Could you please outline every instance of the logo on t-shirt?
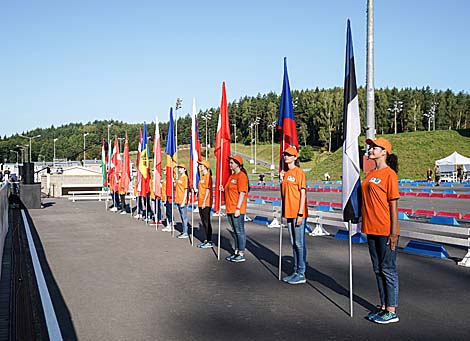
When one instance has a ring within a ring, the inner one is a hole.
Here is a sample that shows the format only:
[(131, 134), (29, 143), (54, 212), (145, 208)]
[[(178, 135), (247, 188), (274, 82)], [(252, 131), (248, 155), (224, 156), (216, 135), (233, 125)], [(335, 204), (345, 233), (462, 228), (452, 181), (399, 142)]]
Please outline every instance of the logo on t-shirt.
[(288, 181), (295, 182), (295, 180), (296, 180), (294, 176), (288, 176), (287, 179)]
[(231, 183), (236, 184), (237, 182), (237, 180), (235, 179), (233, 179), (232, 178)]
[(368, 181), (371, 182), (377, 185), (381, 183), (381, 179), (380, 179), (373, 177)]
[(183, 183), (182, 180), (178, 180), (178, 183), (182, 184)]

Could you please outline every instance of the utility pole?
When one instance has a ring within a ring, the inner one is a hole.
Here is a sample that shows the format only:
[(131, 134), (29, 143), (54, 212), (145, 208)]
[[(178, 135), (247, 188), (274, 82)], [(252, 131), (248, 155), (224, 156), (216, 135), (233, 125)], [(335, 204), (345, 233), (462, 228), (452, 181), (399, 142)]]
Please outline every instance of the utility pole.
[(374, 139), (376, 131), (375, 128), (375, 112), (374, 89), (374, 0), (367, 0), (367, 44), (366, 49), (367, 53), (366, 58), (366, 138)]

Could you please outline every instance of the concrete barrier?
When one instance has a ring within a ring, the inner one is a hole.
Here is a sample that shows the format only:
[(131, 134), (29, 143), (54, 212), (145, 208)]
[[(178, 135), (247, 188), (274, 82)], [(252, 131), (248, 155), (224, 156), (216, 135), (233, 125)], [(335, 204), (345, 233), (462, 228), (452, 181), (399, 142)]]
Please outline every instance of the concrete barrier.
[(460, 225), (456, 220), (454, 217), (440, 216), (433, 216), (429, 221), (429, 223), (433, 224), (448, 225), (456, 226), (460, 226)]
[(406, 246), (403, 250), (405, 252), (432, 257), (441, 258), (448, 258), (449, 254), (443, 246), (439, 244), (434, 244), (422, 241), (410, 240)]

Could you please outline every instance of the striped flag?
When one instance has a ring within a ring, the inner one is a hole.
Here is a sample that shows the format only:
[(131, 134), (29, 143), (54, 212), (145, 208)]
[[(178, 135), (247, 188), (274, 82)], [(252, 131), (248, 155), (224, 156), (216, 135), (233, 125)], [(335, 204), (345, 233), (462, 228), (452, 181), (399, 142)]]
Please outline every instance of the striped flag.
[(198, 163), (201, 159), (202, 161), (199, 135), (197, 117), (195, 98), (194, 100), (193, 98), (192, 117), (191, 133), (190, 148), (190, 176), (189, 180), (190, 182), (190, 186), (196, 193), (198, 190), (198, 185), (200, 176), (198, 168)]
[(148, 137), (146, 125), (144, 121), (144, 126), (141, 145), (141, 149), (139, 161), (138, 166), (139, 171), (142, 175), (141, 182), (141, 196), (146, 197), (150, 190), (150, 181), (149, 160)]
[[(356, 82), (352, 37), (350, 26), (350, 22), (348, 19), (347, 26), (347, 37), (345, 69), (343, 123), (343, 136), (344, 140), (343, 145), (342, 194), (343, 217), (344, 221), (350, 221), (355, 224), (359, 222), (359, 218), (361, 214), (360, 168), (358, 138), (361, 132), (358, 98)], [(351, 231), (354, 233), (358, 232), (356, 227), (356, 231)]]
[(153, 171), (154, 175), (153, 190), (157, 198), (161, 199), (162, 195), (161, 181), (162, 171), (162, 161), (161, 146), (159, 128), (159, 124), (158, 117), (156, 117), (156, 123), (154, 139), (154, 145), (153, 149), (154, 159), (154, 166)]
[(280, 168), (282, 168), (283, 159), (282, 155), (284, 151), (290, 146), (295, 147), (298, 151), (298, 140), (293, 106), (288, 75), (287, 66), (287, 60), (288, 59), (284, 58), (284, 67), (283, 86), (282, 90), (280, 108), (277, 128), (281, 135), (280, 152)]
[(140, 128), (139, 131), (139, 140), (137, 153), (136, 164), (137, 165), (136, 170), (136, 180), (135, 189), (136, 195), (141, 196), (142, 196), (141, 192), (142, 186), (142, 175), (140, 171), (138, 166), (140, 163), (140, 156), (142, 148), (142, 128)]
[(107, 191), (108, 189), (107, 168), (107, 156), (106, 147), (104, 139), (104, 137), (102, 137), (102, 141), (101, 158), (102, 179), (102, 184), (103, 190)]
[(176, 151), (176, 144), (174, 124), (173, 115), (173, 111), (170, 107), (170, 116), (168, 128), (167, 142), (165, 152), (167, 154), (166, 159), (166, 194), (168, 202), (173, 202), (173, 188), (174, 188), (173, 184), (175, 164), (175, 160), (174, 159)]
[(110, 170), (109, 175), (110, 187), (113, 192), (118, 192), (119, 190), (119, 186), (120, 178), (122, 170), (122, 161), (119, 148), (119, 143), (117, 138), (115, 135), (113, 151), (111, 157)]
[(230, 175), (230, 170), (228, 160), (229, 155), (230, 157), (230, 128), (228, 116), (228, 108), (227, 104), (225, 82), (222, 83), (222, 96), (216, 138), (216, 143), (214, 153), (216, 157), (216, 186), (214, 206), (214, 211), (219, 212), (221, 203), (224, 199), (224, 195), (219, 189), (219, 185), (225, 185)]

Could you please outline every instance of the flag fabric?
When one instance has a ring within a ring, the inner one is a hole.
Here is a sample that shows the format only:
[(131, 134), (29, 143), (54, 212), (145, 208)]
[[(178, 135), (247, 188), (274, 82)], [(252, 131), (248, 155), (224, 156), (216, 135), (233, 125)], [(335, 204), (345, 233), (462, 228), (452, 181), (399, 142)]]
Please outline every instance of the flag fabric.
[(283, 85), (281, 97), (280, 108), (277, 128), (281, 135), (280, 142), (280, 157), (281, 169), (282, 167), (283, 159), (282, 154), (284, 150), (291, 146), (295, 147), (298, 151), (298, 140), (293, 106), (288, 75), (287, 66), (287, 60), (288, 59), (284, 58), (284, 68)]
[[(344, 221), (350, 221), (355, 224), (358, 223), (361, 212), (360, 172), (360, 170), (358, 138), (361, 132), (358, 98), (356, 82), (352, 37), (350, 26), (350, 22), (348, 19), (347, 26), (347, 38), (346, 49), (345, 72), (344, 93), (343, 126), (343, 136), (344, 140), (343, 144), (342, 179), (342, 197), (343, 217)], [(353, 234), (357, 232), (357, 226)]]
[(125, 142), (123, 154), (122, 168), (122, 172), (120, 184), (120, 194), (127, 194), (128, 190), (129, 190), (130, 178), (130, 159), (129, 154), (128, 135), (126, 131), (126, 133)]
[(144, 125), (143, 132), (141, 141), (141, 149), (139, 161), (138, 166), (139, 171), (141, 174), (141, 188), (140, 192), (142, 197), (143, 195), (145, 198), (150, 191), (150, 183), (149, 160), (148, 137), (147, 131), (146, 124), (144, 121)]
[(189, 186), (196, 192), (198, 191), (198, 187), (200, 176), (198, 168), (198, 162), (202, 159), (201, 154), (200, 141), (198, 127), (196, 107), (195, 99), (193, 99), (192, 116), (191, 134), (190, 145), (190, 153)]
[(222, 82), (222, 96), (219, 115), (214, 154), (216, 158), (216, 186), (214, 208), (214, 212), (219, 212), (221, 201), (224, 201), (224, 195), (219, 189), (219, 185), (225, 185), (230, 175), (230, 170), (228, 160), (229, 155), (230, 157), (230, 128), (228, 116), (228, 111), (225, 82)]
[(139, 140), (137, 153), (136, 164), (137, 165), (136, 170), (136, 182), (135, 186), (136, 190), (138, 196), (142, 196), (141, 192), (142, 188), (142, 175), (139, 169), (140, 160), (140, 156), (142, 148), (142, 128), (140, 128), (139, 133)]
[(175, 164), (176, 142), (173, 115), (173, 111), (170, 107), (170, 115), (168, 129), (166, 149), (165, 148), (166, 158), (166, 194), (168, 202), (173, 202), (173, 191), (174, 187), (173, 184)]
[(122, 169), (122, 161), (119, 148), (119, 143), (117, 138), (115, 135), (113, 151), (111, 158), (109, 177), (110, 187), (113, 192), (118, 192), (119, 190), (119, 185)]
[(159, 124), (158, 117), (156, 117), (156, 123), (154, 139), (154, 144), (153, 148), (154, 160), (153, 175), (154, 173), (153, 191), (157, 199), (161, 199), (162, 195), (161, 181), (162, 171), (162, 161), (161, 146), (159, 128)]
[(101, 158), (102, 179), (102, 186), (104, 191), (108, 190), (108, 186), (107, 167), (107, 154), (106, 147), (104, 139), (104, 137), (102, 137), (102, 141)]

